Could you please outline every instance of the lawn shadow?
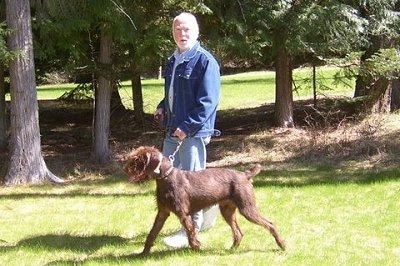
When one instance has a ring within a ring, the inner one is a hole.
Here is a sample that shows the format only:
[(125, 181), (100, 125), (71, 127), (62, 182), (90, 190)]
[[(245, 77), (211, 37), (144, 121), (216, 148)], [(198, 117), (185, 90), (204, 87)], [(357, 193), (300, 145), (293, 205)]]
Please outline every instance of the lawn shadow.
[(325, 166), (322, 169), (317, 167), (313, 169), (308, 168), (303, 170), (267, 170), (263, 171), (257, 176), (253, 178), (254, 182), (253, 183), (255, 187), (275, 186), (282, 187), (298, 187), (320, 185), (336, 185), (352, 183), (362, 185), (367, 185), (379, 182), (385, 182), (393, 180), (399, 180), (400, 171), (397, 167), (375, 170), (356, 170), (348, 169), (350, 170), (337, 169), (334, 167), (329, 168)]
[[(9, 193), (0, 194), (0, 199), (8, 199), (17, 200), (27, 198), (46, 198), (44, 197), (59, 198), (92, 197), (96, 198), (113, 197), (113, 198), (143, 196), (154, 195), (155, 185), (153, 182), (134, 183), (129, 183), (126, 176), (120, 175), (107, 176), (109, 177), (99, 179), (75, 180), (70, 180), (62, 184), (57, 184), (47, 183), (32, 185), (27, 191), (18, 189)], [(100, 189), (102, 188), (110, 188), (108, 189)]]
[[(132, 243), (132, 239), (124, 238), (119, 236), (105, 235), (97, 235), (83, 236), (67, 234), (48, 234), (46, 235), (42, 235), (30, 237), (23, 239), (14, 245), (6, 245), (0, 246), (0, 252), (5, 252), (13, 250), (18, 250), (23, 247), (26, 247), (44, 250), (58, 252), (56, 251), (67, 250), (77, 252), (93, 252), (105, 246), (113, 245), (114, 246), (120, 246), (125, 245), (128, 243)], [(143, 240), (144, 236), (138, 236), (137, 239)]]
[(60, 193), (44, 192), (26, 192), (6, 194), (0, 195), (0, 199), (18, 200), (28, 198), (61, 198), (66, 199), (71, 198), (82, 197), (91, 198), (89, 197), (97, 198), (101, 198), (110, 197), (114, 198), (125, 197), (134, 197), (139, 195), (142, 196), (153, 196), (155, 192), (150, 190), (148, 191), (136, 193), (123, 192), (119, 193), (103, 193), (99, 192), (93, 193), (88, 193), (88, 189), (83, 188), (81, 189), (76, 189), (72, 191), (68, 191)]
[(205, 256), (212, 255), (221, 257), (226, 256), (230, 256), (234, 254), (238, 255), (243, 254), (250, 252), (258, 252), (263, 253), (267, 252), (276, 253), (283, 252), (279, 249), (259, 250), (255, 250), (228, 249), (206, 248), (202, 248), (201, 250), (195, 251), (189, 248), (182, 248), (178, 249), (153, 250), (148, 254), (144, 255), (139, 251), (136, 253), (132, 253), (121, 255), (113, 255), (111, 254), (103, 256), (97, 256), (89, 257), (83, 261), (82, 260), (56, 261), (46, 264), (47, 265), (73, 264), (74, 265), (78, 263), (94, 263), (114, 265), (115, 264), (120, 264), (121, 262), (132, 263), (132, 264), (140, 262), (144, 263), (144, 262), (148, 261), (161, 260), (174, 257), (179, 257), (181, 258), (186, 256), (192, 260), (193, 260), (193, 255)]

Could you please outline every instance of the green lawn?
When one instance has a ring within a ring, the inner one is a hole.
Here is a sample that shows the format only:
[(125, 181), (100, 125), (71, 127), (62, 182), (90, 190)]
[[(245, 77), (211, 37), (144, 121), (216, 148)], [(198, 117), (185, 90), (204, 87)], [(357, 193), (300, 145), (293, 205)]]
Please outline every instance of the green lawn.
[[(222, 76), (221, 81), (221, 98), (219, 110), (247, 108), (259, 106), (266, 103), (273, 103), (275, 100), (275, 82), (274, 84), (275, 73), (271, 71), (259, 71), (253, 72)], [(351, 95), (353, 89), (342, 84), (338, 85), (334, 83), (333, 76), (336, 72), (337, 68), (322, 67), (317, 70), (317, 79), (318, 97), (322, 97), (325, 95)], [(142, 80), (144, 107), (146, 113), (153, 113), (157, 104), (161, 99), (163, 95), (163, 80), (151, 79)], [(302, 68), (294, 70), (294, 81), (295, 87), (294, 96), (294, 100), (309, 98), (313, 97), (312, 84), (311, 79), (313, 71), (309, 68)], [(38, 99), (55, 99), (61, 96), (65, 91), (73, 89), (76, 85), (72, 84), (63, 84), (59, 85), (47, 85), (38, 87)], [(119, 91), (123, 102), (126, 107), (132, 108), (132, 98), (131, 85), (130, 81), (124, 81)]]
[[(275, 73), (271, 71), (259, 71), (229, 75), (225, 75), (221, 77), (221, 99), (219, 108), (221, 110), (247, 108), (259, 106), (266, 103), (273, 103), (275, 100)], [(333, 76), (336, 72), (337, 68), (331, 68), (325, 67), (318, 69), (317, 74), (318, 81), (317, 86), (318, 90), (317, 97), (322, 97), (325, 95), (351, 95), (353, 88), (334, 83)], [(163, 80), (143, 80), (143, 89), (144, 107), (146, 112), (152, 113), (156, 107), (155, 104), (163, 97)], [(294, 81), (296, 85), (296, 89), (294, 93), (294, 100), (309, 98), (313, 97), (312, 83), (311, 79), (312, 75), (312, 70), (308, 68), (294, 70)], [(123, 82), (120, 92), (126, 106), (132, 109), (131, 91), (130, 82)]]
[(163, 245), (161, 238), (179, 227), (177, 220), (174, 216), (168, 220), (150, 255), (146, 257), (138, 256), (155, 215), (154, 183), (138, 185), (127, 183), (122, 173), (105, 177), (101, 180), (83, 181), (60, 187), (44, 185), (10, 188), (0, 187), (0, 209), (2, 225), (0, 229), (0, 265), (181, 265), (399, 265), (400, 261), (400, 219), (397, 214), (400, 207), (400, 169), (389, 169), (378, 171), (357, 171), (297, 167), (294, 169), (265, 171), (255, 178), (255, 187), (258, 206), (264, 214), (275, 222), (286, 240), (288, 248), (285, 252), (279, 251), (273, 239), (266, 230), (245, 220), (241, 216), (239, 222), (245, 234), (241, 246), (235, 250), (229, 250), (232, 240), (230, 228), (219, 218), (216, 226), (200, 235), (202, 242), (202, 251), (194, 252), (188, 249), (172, 250)]

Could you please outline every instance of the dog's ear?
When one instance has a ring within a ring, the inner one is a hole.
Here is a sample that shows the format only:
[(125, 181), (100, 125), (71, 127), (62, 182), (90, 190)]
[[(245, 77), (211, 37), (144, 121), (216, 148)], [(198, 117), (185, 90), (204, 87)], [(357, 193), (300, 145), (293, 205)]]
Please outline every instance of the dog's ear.
[(139, 148), (130, 153), (126, 162), (123, 169), (129, 176), (131, 181), (135, 182), (142, 181), (151, 176), (156, 170), (158, 168), (162, 158), (161, 154), (156, 148), (150, 147), (139, 147)]
[(139, 147), (139, 148), (135, 150), (128, 154), (126, 162), (123, 168), (123, 169), (128, 175), (131, 181), (138, 181), (142, 180), (146, 178), (146, 173), (145, 171), (149, 162), (150, 159), (147, 152), (145, 147)]
[(161, 161), (163, 157), (161, 153), (157, 149), (153, 148), (152, 150), (148, 152), (147, 157), (148, 155), (148, 163), (145, 170), (146, 174), (151, 175), (154, 173), (159, 174), (160, 172), (160, 167)]

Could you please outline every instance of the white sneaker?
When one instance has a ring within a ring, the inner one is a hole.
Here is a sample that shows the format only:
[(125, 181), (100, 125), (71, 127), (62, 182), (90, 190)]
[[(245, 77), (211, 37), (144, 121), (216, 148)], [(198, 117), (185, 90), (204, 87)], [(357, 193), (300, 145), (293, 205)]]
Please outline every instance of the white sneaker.
[(219, 209), (219, 205), (215, 205), (203, 210), (203, 222), (201, 227), (201, 231), (206, 230), (214, 226), (216, 222), (217, 216), (220, 211)]
[(189, 245), (187, 235), (185, 230), (184, 229), (180, 229), (179, 231), (172, 235), (164, 238), (163, 241), (167, 246), (174, 248), (179, 248), (188, 247)]

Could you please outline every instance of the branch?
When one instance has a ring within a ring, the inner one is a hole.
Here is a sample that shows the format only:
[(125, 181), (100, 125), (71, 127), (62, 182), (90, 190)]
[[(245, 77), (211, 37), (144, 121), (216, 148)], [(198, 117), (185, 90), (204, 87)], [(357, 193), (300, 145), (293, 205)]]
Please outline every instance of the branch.
[(118, 10), (122, 13), (127, 17), (128, 17), (128, 18), (135, 29), (136, 31), (137, 29), (137, 28), (134, 23), (131, 17), (124, 11), (122, 7), (112, 0), (109, 0), (116, 6), (117, 10)]

